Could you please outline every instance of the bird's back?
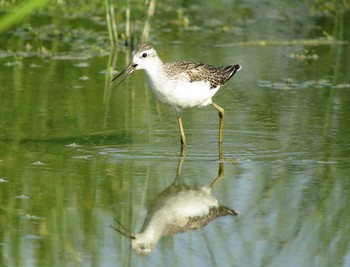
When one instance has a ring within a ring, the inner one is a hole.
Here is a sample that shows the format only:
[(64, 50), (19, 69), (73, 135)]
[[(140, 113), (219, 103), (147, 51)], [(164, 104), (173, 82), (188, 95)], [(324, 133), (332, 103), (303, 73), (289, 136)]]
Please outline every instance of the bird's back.
[(213, 89), (226, 83), (236, 72), (240, 70), (241, 66), (240, 65), (220, 66), (214, 66), (207, 64), (182, 61), (177, 61), (179, 62), (166, 63), (165, 66), (166, 71), (169, 77), (173, 79), (184, 79), (190, 82), (203, 81), (210, 82), (210, 88)]

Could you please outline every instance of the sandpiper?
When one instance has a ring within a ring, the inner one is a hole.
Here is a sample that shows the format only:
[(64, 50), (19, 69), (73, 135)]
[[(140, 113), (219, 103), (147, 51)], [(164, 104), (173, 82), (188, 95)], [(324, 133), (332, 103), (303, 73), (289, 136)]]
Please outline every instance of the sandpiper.
[(149, 86), (157, 98), (161, 101), (175, 107), (177, 115), (177, 120), (181, 137), (181, 143), (183, 147), (186, 145), (186, 138), (183, 127), (181, 116), (181, 112), (182, 108), (193, 107), (202, 107), (211, 104), (214, 108), (218, 110), (220, 119), (219, 126), (219, 138), (218, 142), (222, 144), (224, 121), (224, 109), (212, 101), (212, 98), (219, 89), (221, 85), (223, 85), (237, 72), (241, 69), (241, 65), (218, 66), (218, 67), (207, 64), (182, 61), (168, 63), (164, 63), (158, 56), (156, 51), (150, 44), (142, 43), (134, 50), (131, 64), (115, 77), (111, 80), (113, 81), (125, 74), (125, 75), (116, 86), (117, 86), (136, 70), (143, 69), (146, 73)]
[(150, 207), (142, 227), (139, 233), (133, 233), (119, 222), (116, 219), (116, 225), (112, 226), (115, 230), (130, 240), (132, 248), (140, 255), (147, 255), (151, 253), (154, 247), (163, 235), (170, 235), (187, 232), (202, 228), (209, 224), (211, 221), (224, 216), (235, 216), (239, 214), (236, 210), (227, 207), (219, 203), (216, 197), (211, 194), (212, 188), (224, 177), (224, 163), (219, 161), (219, 168), (218, 175), (209, 186), (201, 185), (186, 185), (181, 180), (182, 165), (185, 157), (180, 157), (178, 167), (177, 174), (172, 184), (157, 195)]

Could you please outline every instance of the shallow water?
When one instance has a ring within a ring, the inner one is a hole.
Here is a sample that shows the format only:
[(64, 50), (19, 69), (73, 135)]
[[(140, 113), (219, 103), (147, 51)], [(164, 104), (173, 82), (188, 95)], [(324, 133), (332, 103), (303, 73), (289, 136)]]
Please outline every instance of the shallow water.
[[(288, 21), (282, 14), (283, 4), (275, 6), (260, 4), (260, 12), (253, 12), (255, 4), (225, 6), (233, 12), (225, 12), (222, 6), (212, 7), (224, 15), (217, 20), (203, 18), (201, 5), (185, 7), (191, 23), (187, 29), (159, 16), (153, 19), (150, 41), (165, 61), (185, 59), (207, 62), (216, 65), (238, 63), (244, 68), (213, 97), (226, 111), (223, 148), (224, 176), (213, 188), (212, 193), (220, 203), (239, 212), (239, 216), (218, 218), (199, 230), (162, 237), (149, 256), (140, 256), (131, 249), (130, 241), (112, 228), (117, 219), (129, 232), (138, 232), (144, 222), (148, 209), (158, 194), (172, 184), (177, 175), (180, 150), (179, 137), (174, 109), (156, 101), (148, 89), (143, 74), (137, 72), (118, 88), (111, 88), (106, 70), (111, 64), (111, 58), (117, 55), (116, 68), (118, 72), (128, 64), (130, 50), (83, 57), (84, 51), (72, 58), (72, 51), (57, 51), (51, 57), (31, 56), (16, 59), (6, 54), (0, 58), (0, 224), (0, 266), (163, 266), (168, 263), (174, 266), (349, 266), (350, 262), (350, 198), (349, 162), (350, 148), (350, 74), (348, 68), (350, 53), (348, 44), (335, 43), (312, 45), (300, 41), (288, 46), (278, 40), (309, 40), (322, 36), (320, 29), (329, 30), (334, 22), (329, 18), (320, 18), (297, 12), (303, 8), (295, 5)], [(218, 114), (211, 106), (200, 109), (184, 110), (183, 117), (188, 143), (181, 176), (182, 182), (189, 185), (209, 185), (218, 174)], [(337, 39), (347, 42), (349, 33), (343, 32)], [(172, 13), (168, 6), (159, 6), (165, 9), (164, 16)], [(269, 10), (267, 18), (261, 15), (265, 8)], [(213, 17), (212, 11), (206, 11), (207, 18)], [(348, 13), (342, 22), (345, 28)]]

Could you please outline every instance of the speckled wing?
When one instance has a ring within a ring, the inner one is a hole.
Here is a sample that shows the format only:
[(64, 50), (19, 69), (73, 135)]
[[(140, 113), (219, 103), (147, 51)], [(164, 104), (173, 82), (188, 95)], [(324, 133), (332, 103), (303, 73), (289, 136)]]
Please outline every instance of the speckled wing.
[(180, 79), (185, 79), (191, 82), (200, 81), (206, 81), (210, 82), (211, 89), (215, 88), (222, 85), (230, 79), (241, 67), (240, 65), (221, 66), (217, 67), (207, 64), (181, 61), (179, 62), (175, 62), (166, 64), (166, 70), (170, 77), (174, 77), (177, 79), (182, 78)]
[(203, 216), (196, 216), (192, 217), (182, 218), (181, 222), (179, 221), (174, 221), (170, 223), (165, 227), (164, 232), (167, 234), (183, 233), (184, 232), (201, 228), (205, 226), (211, 221), (219, 217), (231, 215), (229, 216), (235, 216), (239, 214), (238, 212), (232, 209), (222, 206), (218, 206), (220, 207), (213, 207), (209, 208), (209, 212), (206, 214), (201, 215)]

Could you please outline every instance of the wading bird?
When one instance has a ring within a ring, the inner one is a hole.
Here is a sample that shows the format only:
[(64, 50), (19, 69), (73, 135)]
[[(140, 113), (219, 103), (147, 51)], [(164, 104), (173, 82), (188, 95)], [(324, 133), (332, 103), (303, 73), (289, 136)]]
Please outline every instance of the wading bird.
[(202, 107), (211, 104), (214, 108), (218, 110), (220, 119), (219, 126), (219, 138), (218, 142), (222, 144), (224, 121), (224, 109), (217, 104), (212, 102), (212, 98), (219, 89), (221, 85), (223, 85), (237, 72), (241, 69), (240, 65), (221, 66), (217, 67), (207, 64), (182, 61), (168, 63), (164, 63), (158, 56), (156, 51), (150, 44), (142, 43), (134, 50), (131, 64), (115, 77), (111, 80), (113, 81), (124, 75), (116, 86), (117, 86), (136, 70), (145, 70), (149, 86), (157, 98), (159, 100), (172, 106), (176, 109), (178, 125), (180, 131), (182, 147), (186, 146), (186, 138), (181, 117), (181, 112), (182, 108), (193, 107)]

